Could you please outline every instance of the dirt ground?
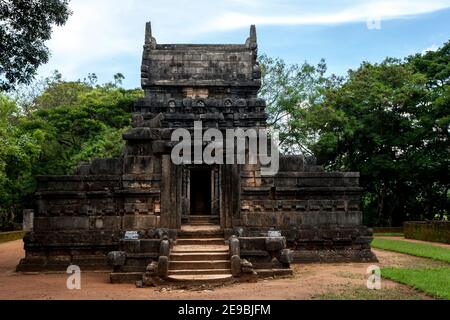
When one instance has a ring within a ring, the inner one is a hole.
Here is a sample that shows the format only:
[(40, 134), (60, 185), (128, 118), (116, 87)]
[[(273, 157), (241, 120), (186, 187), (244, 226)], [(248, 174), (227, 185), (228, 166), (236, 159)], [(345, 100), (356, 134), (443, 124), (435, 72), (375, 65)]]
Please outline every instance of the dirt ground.
[[(81, 290), (68, 290), (66, 286), (67, 274), (21, 274), (15, 273), (15, 267), (24, 255), (22, 240), (0, 244), (0, 299), (7, 300), (34, 299), (42, 300), (81, 299), (118, 299), (122, 300), (145, 299), (155, 300), (159, 299), (172, 300), (176, 299), (199, 300), (247, 300), (251, 299), (260, 300), (270, 299), (281, 300), (293, 299), (297, 300), (312, 299), (430, 299), (429, 297), (405, 286), (383, 279), (381, 290), (374, 291), (366, 288), (367, 274), (367, 268), (374, 263), (310, 264), (292, 266), (295, 274), (293, 278), (259, 280), (258, 283), (245, 283), (213, 288), (203, 288), (194, 290), (167, 288), (149, 288), (139, 289), (131, 284), (110, 284), (108, 273), (81, 273)], [(377, 265), (381, 267), (386, 266), (405, 266), (424, 267), (443, 266), (440, 262), (379, 250), (374, 250), (380, 261)]]

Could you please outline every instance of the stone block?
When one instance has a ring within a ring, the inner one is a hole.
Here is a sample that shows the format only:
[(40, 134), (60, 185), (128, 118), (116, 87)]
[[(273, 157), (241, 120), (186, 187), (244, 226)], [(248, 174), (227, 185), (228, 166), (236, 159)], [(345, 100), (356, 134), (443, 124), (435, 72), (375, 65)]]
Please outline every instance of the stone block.
[(95, 230), (121, 230), (122, 226), (122, 218), (118, 216), (100, 216), (102, 217), (96, 216), (98, 217), (90, 217), (90, 229)]
[(125, 265), (126, 259), (126, 253), (122, 251), (115, 251), (108, 253), (107, 257), (108, 259), (108, 264), (115, 267)]
[(34, 210), (30, 209), (25, 209), (27, 210), (23, 210), (23, 231), (29, 232), (33, 230), (34, 226)]
[(242, 273), (247, 274), (253, 274), (254, 272), (253, 268), (253, 264), (249, 261), (245, 259), (242, 259), (241, 262), (241, 269)]
[(157, 221), (156, 216), (152, 215), (125, 215), (123, 218), (123, 228), (126, 230), (145, 230), (157, 227), (156, 222)]
[(121, 249), (127, 253), (140, 253), (140, 240), (122, 240), (121, 239), (120, 244)]
[(157, 239), (143, 239), (141, 240), (140, 241), (140, 252), (143, 253), (159, 253), (160, 251), (160, 245), (161, 241)]
[(118, 159), (114, 158), (105, 159), (95, 158), (91, 163), (90, 174), (93, 175), (120, 175), (122, 170), (122, 159), (116, 158)]
[(293, 251), (289, 249), (283, 249), (281, 252), (280, 258), (279, 260), (283, 265), (288, 266), (294, 261), (294, 258)]
[(160, 256), (158, 260), (158, 276), (164, 279), (168, 277), (169, 265), (169, 258), (166, 256)]
[(239, 277), (241, 274), (241, 260), (239, 256), (237, 255), (233, 255), (231, 258), (231, 272), (234, 278), (235, 277)]
[(38, 231), (65, 230), (89, 230), (89, 217), (80, 217), (64, 216), (62, 217), (36, 217), (34, 220), (34, 230)]
[(264, 237), (241, 237), (240, 239), (239, 237), (240, 245), (240, 249), (241, 251), (260, 250), (266, 250), (266, 246), (265, 239)]
[(286, 239), (283, 237), (267, 237), (265, 240), (265, 244), (267, 252), (268, 251), (278, 251), (282, 250), (286, 248)]
[(235, 236), (232, 236), (229, 240), (229, 244), (230, 256), (240, 256), (240, 243), (239, 239)]
[(167, 240), (162, 240), (160, 246), (160, 250), (159, 252), (160, 256), (167, 256), (167, 258), (170, 254), (170, 242)]

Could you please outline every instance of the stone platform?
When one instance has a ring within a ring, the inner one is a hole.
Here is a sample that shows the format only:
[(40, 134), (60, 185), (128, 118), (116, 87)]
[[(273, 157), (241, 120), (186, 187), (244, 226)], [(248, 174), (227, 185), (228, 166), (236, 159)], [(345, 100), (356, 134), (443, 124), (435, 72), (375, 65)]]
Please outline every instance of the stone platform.
[[(111, 275), (111, 282), (118, 283), (142, 281), (148, 285), (154, 285), (167, 284), (173, 282), (195, 284), (207, 283), (212, 284), (221, 284), (241, 281), (256, 280), (258, 276), (264, 277), (277, 276), (291, 276), (292, 272), (289, 267), (277, 265), (273, 269), (270, 264), (263, 265), (263, 269), (254, 270), (252, 265), (249, 261), (240, 258), (239, 253), (241, 249), (239, 244), (234, 237), (227, 241), (224, 238), (224, 232), (218, 225), (208, 224), (205, 220), (200, 223), (185, 225), (180, 230), (176, 241), (171, 244), (170, 249), (163, 254), (160, 249), (159, 259), (145, 260), (148, 265), (144, 268), (144, 264), (136, 261), (137, 256), (130, 251), (135, 246), (125, 240), (124, 251), (119, 255), (125, 258)], [(139, 253), (148, 259), (149, 253)], [(271, 253), (267, 252), (266, 257)]]
[[(356, 262), (377, 261), (371, 250), (372, 231), (362, 224), (360, 173), (350, 172), (326, 172), (312, 157), (280, 155), (278, 173), (265, 176), (263, 164), (212, 164), (184, 161), (180, 164), (173, 163), (171, 154), (178, 141), (172, 141), (172, 134), (178, 129), (192, 136), (196, 123), (202, 122), (202, 135), (209, 129), (218, 130), (223, 137), (229, 129), (261, 131), (268, 128), (267, 103), (257, 95), (261, 85), (261, 69), (259, 65), (256, 27), (252, 25), (246, 41), (240, 44), (158, 44), (148, 22), (146, 29), (141, 69), (141, 82), (145, 97), (135, 102), (131, 117), (131, 128), (123, 134), (125, 146), (120, 157), (80, 163), (73, 176), (37, 176), (37, 188), (34, 206), (34, 227), (24, 239), (26, 255), (17, 267), (18, 271), (65, 270), (71, 264), (79, 265), (84, 270), (101, 270), (108, 268), (108, 260), (112, 259), (114, 269), (110, 277), (113, 282), (130, 281), (148, 275), (147, 279), (156, 283), (169, 277), (185, 276), (191, 280), (204, 274), (250, 278), (259, 274), (288, 273), (290, 263), (319, 262)], [(136, 234), (136, 239), (126, 238), (127, 231)], [(229, 258), (225, 260), (226, 242), (229, 246)], [(214, 252), (219, 247), (224, 247), (223, 252)], [(244, 148), (249, 151), (248, 142)]]

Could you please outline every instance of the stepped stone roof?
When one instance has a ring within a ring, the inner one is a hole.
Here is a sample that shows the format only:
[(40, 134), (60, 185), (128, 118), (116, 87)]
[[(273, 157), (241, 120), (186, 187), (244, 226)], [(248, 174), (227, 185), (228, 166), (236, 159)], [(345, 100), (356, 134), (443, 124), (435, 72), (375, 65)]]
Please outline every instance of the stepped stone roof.
[(251, 26), (250, 35), (245, 44), (157, 44), (156, 39), (152, 37), (151, 24), (147, 23), (146, 33), (141, 74), (143, 88), (174, 86), (179, 87), (212, 87), (216, 86), (225, 87), (240, 87), (244, 86), (259, 87), (261, 74), (257, 59), (257, 43), (255, 26)]

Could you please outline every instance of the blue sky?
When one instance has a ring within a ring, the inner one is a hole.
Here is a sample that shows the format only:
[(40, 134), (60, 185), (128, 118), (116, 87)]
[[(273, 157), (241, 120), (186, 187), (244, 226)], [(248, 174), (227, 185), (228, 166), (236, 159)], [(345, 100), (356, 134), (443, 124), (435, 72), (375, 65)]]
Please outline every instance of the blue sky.
[(450, 0), (341, 0), (305, 0), (289, 1), (231, 0), (227, 1), (185, 0), (72, 0), (70, 5), (73, 14), (65, 26), (56, 28), (48, 45), (52, 53), (49, 63), (41, 68), (38, 76), (44, 77), (57, 68), (66, 80), (84, 79), (88, 73), (97, 73), (100, 82), (110, 81), (115, 73), (122, 72), (126, 77), (124, 84), (127, 88), (140, 87), (140, 68), (145, 22), (152, 21), (153, 35), (159, 43), (243, 43), (248, 36), (250, 23), (257, 25), (259, 52), (282, 58), (291, 63), (301, 63), (305, 61), (316, 63), (322, 58), (326, 59), (330, 72), (344, 75), (349, 68), (356, 68), (362, 61), (379, 62), (388, 56), (400, 58), (418, 52), (434, 50), (450, 39)]

